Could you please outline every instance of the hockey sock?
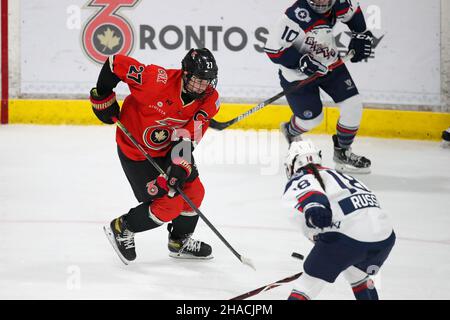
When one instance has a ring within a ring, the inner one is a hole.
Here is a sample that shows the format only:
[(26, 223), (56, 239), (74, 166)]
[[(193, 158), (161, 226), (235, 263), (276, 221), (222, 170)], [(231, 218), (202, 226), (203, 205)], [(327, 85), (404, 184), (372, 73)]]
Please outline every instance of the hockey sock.
[(301, 292), (294, 289), (293, 289), (289, 297), (288, 296), (288, 300), (310, 300), (310, 299), (306, 294)]
[(196, 227), (199, 217), (198, 215), (183, 215), (183, 213), (173, 220), (171, 224), (169, 224), (168, 229), (170, 233), (172, 239), (182, 239), (186, 237), (186, 235), (193, 233)]
[(149, 203), (143, 203), (138, 206), (134, 208), (130, 209), (130, 210), (127, 214), (123, 216), (127, 229), (135, 233), (146, 231), (160, 226), (163, 224), (163, 221), (158, 220), (150, 211)]
[(290, 121), (287, 126), (288, 133), (292, 136), (296, 136), (300, 135), (309, 131), (309, 130), (302, 128), (300, 125), (296, 124), (295, 116), (292, 116)]
[(323, 120), (324, 115), (322, 111), (319, 115), (312, 119), (307, 120), (303, 119), (300, 118), (294, 115), (292, 116), (287, 128), (289, 133), (293, 136), (295, 136), (308, 132), (318, 126)]
[(341, 148), (348, 149), (353, 142), (359, 128), (361, 121), (363, 110), (363, 106), (362, 101), (360, 95), (356, 95), (352, 97), (339, 103), (340, 111), (340, 117), (338, 122), (336, 126), (337, 132), (338, 143)]
[(351, 146), (359, 128), (357, 127), (351, 127), (345, 126), (338, 122), (336, 127), (337, 131), (337, 133), (338, 143), (341, 148), (347, 149)]
[(361, 283), (353, 284), (352, 287), (353, 292), (356, 299), (357, 300), (378, 300), (378, 294), (372, 280), (368, 279)]

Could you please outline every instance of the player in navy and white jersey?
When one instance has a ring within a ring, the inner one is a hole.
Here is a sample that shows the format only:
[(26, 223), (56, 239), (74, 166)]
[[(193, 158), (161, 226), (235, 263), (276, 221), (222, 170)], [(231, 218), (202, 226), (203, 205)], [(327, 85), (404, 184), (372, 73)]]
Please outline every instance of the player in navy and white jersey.
[(448, 128), (442, 132), (442, 139), (441, 146), (444, 148), (450, 148), (450, 127)]
[(323, 119), (323, 107), (319, 92), (319, 88), (325, 91), (340, 107), (340, 117), (336, 125), (337, 134), (333, 135), (334, 151), (334, 160), (338, 171), (345, 172), (370, 173), (371, 161), (365, 157), (354, 154), (351, 149), (352, 144), (360, 126), (363, 107), (357, 87), (343, 62), (339, 57), (333, 33), (333, 28), (338, 21), (345, 23), (353, 33), (348, 49), (356, 52), (351, 62), (359, 62), (370, 57), (372, 50), (373, 36), (366, 26), (366, 22), (360, 7), (352, 4), (350, 0), (298, 0), (290, 7), (286, 11), (278, 23), (270, 32), (265, 47), (265, 51), (273, 63), (279, 64), (279, 74), (281, 86), (286, 90), (292, 87), (296, 81), (303, 80), (315, 74), (322, 75), (317, 80), (285, 95), (293, 113), (291, 121), (287, 123), (282, 123), (281, 130), (289, 143), (300, 140), (302, 134), (311, 130), (320, 124)]
[(283, 198), (283, 202), (300, 216), (304, 235), (314, 242), (314, 246), (304, 262), (304, 273), (295, 283), (289, 299), (296, 300), (306, 300), (315, 298), (327, 283), (333, 283), (338, 276), (342, 273), (351, 285), (356, 299), (377, 300), (378, 294), (373, 282), (369, 276), (377, 273), (389, 254), (395, 242), (395, 234), (387, 216), (380, 206), (376, 195), (361, 182), (353, 177), (321, 166), (321, 154), (310, 140), (291, 143), (285, 164), (288, 181)]

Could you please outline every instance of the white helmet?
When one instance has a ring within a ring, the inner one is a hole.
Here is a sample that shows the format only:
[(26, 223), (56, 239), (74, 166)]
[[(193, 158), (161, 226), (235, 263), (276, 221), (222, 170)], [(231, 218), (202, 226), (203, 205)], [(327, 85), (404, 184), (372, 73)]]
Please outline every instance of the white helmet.
[(306, 140), (302, 141), (292, 142), (288, 150), (288, 154), (285, 161), (285, 166), (287, 178), (290, 179), (294, 173), (303, 167), (310, 163), (321, 165), (322, 161), (321, 151), (317, 149), (311, 140)]
[(322, 14), (328, 12), (334, 5), (336, 0), (309, 0), (307, 1), (311, 8), (318, 13)]

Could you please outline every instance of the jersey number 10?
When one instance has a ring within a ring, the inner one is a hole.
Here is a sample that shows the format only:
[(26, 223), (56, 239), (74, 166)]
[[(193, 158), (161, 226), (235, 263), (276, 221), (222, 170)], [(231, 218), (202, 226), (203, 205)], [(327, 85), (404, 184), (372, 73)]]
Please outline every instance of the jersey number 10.
[(299, 33), (293, 30), (292, 30), (287, 26), (286, 26), (281, 38), (285, 41), (288, 42), (292, 42), (298, 37)]

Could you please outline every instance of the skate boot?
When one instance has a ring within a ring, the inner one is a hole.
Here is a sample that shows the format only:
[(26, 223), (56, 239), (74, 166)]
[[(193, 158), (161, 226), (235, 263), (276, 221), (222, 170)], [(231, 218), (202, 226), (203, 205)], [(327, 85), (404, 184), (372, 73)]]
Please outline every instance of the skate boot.
[(104, 226), (104, 231), (107, 237), (114, 249), (117, 253), (122, 262), (126, 265), (130, 262), (136, 259), (135, 245), (134, 240), (134, 233), (127, 229), (123, 216), (112, 220), (109, 226)]
[(333, 135), (334, 151), (334, 155), (333, 159), (336, 164), (336, 171), (346, 173), (371, 173), (371, 161), (365, 157), (356, 155), (352, 151), (350, 147), (346, 149), (339, 146), (338, 142), (337, 135)]
[(289, 130), (290, 123), (288, 122), (282, 122), (280, 126), (280, 130), (283, 135), (287, 141), (289, 145), (293, 142), (296, 141), (301, 141), (303, 140), (300, 134), (298, 135), (292, 135)]
[(169, 232), (169, 237), (168, 248), (170, 252), (169, 255), (174, 258), (187, 259), (213, 259), (211, 246), (201, 241), (192, 239), (190, 234), (185, 235), (182, 239), (173, 239)]
[(441, 146), (443, 148), (450, 148), (450, 128), (446, 129), (448, 130), (443, 131), (442, 135), (442, 139)]

